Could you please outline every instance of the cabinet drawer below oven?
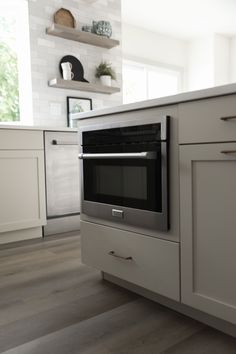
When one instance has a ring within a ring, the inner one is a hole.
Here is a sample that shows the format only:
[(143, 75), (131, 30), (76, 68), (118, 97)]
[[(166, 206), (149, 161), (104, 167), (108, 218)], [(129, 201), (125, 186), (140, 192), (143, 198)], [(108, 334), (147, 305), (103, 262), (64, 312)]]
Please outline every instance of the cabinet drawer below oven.
[(82, 246), (82, 259), (83, 263), (140, 286), (164, 296), (179, 301), (180, 297), (179, 292), (179, 246), (177, 243), (163, 240), (100, 225), (82, 221), (81, 224)]

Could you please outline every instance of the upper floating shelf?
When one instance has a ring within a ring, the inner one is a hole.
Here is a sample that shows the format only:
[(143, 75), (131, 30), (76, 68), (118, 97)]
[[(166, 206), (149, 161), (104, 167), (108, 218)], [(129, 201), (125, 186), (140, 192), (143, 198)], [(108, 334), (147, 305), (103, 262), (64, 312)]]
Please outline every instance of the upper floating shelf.
[(46, 31), (47, 34), (67, 39), (75, 41), (92, 45), (109, 49), (119, 45), (121, 43), (117, 40), (111, 39), (104, 36), (97, 35), (89, 32), (82, 31), (64, 26), (56, 24), (52, 24), (52, 26), (47, 28)]

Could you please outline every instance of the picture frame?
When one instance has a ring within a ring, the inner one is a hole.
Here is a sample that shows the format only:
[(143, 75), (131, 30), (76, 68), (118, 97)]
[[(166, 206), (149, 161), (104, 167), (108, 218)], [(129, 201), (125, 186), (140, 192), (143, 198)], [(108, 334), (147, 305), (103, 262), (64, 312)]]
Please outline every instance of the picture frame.
[(67, 96), (67, 126), (72, 128), (76, 128), (77, 126), (75, 122), (72, 117), (73, 114), (75, 113), (79, 113), (86, 112), (92, 110), (92, 99), (83, 97), (77, 97)]

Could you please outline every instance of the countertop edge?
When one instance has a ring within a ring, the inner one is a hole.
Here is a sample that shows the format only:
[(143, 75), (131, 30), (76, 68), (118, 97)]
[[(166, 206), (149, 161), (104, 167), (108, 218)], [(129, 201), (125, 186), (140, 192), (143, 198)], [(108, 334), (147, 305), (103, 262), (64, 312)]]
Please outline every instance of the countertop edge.
[(100, 109), (95, 110), (83, 113), (76, 114), (72, 115), (74, 120), (81, 120), (85, 119), (92, 118), (113, 114), (125, 112), (133, 110), (139, 110), (145, 108), (149, 108), (161, 106), (172, 105), (192, 101), (228, 95), (236, 93), (236, 83), (232, 83), (234, 84), (229, 84), (201, 90), (186, 92), (171, 96), (167, 96), (159, 98), (127, 104)]
[(76, 132), (79, 130), (76, 128), (61, 127), (57, 127), (49, 126), (51, 127), (39, 126), (31, 126), (16, 124), (9, 124), (1, 123), (0, 121), (0, 129), (13, 130), (26, 130), (39, 131), (43, 131), (68, 132)]

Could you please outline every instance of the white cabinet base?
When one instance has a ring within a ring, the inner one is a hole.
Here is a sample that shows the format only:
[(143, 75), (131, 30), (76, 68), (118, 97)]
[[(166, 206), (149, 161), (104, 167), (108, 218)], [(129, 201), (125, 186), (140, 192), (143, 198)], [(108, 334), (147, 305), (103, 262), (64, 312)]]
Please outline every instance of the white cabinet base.
[(12, 231), (8, 232), (0, 233), (0, 244), (5, 244), (13, 242), (38, 238), (41, 238), (42, 236), (42, 227), (35, 227), (37, 228), (21, 229), (23, 230)]
[(0, 179), (0, 193), (1, 197), (0, 212), (0, 231), (1, 233), (40, 226), (46, 223), (45, 198), (44, 165), (44, 154), (43, 150), (0, 150), (0, 166), (1, 170)]
[(45, 188), (43, 138), (43, 131), (38, 130), (4, 129), (0, 129), (0, 228), (0, 244), (34, 238), (42, 236), (42, 225), (46, 224)]

